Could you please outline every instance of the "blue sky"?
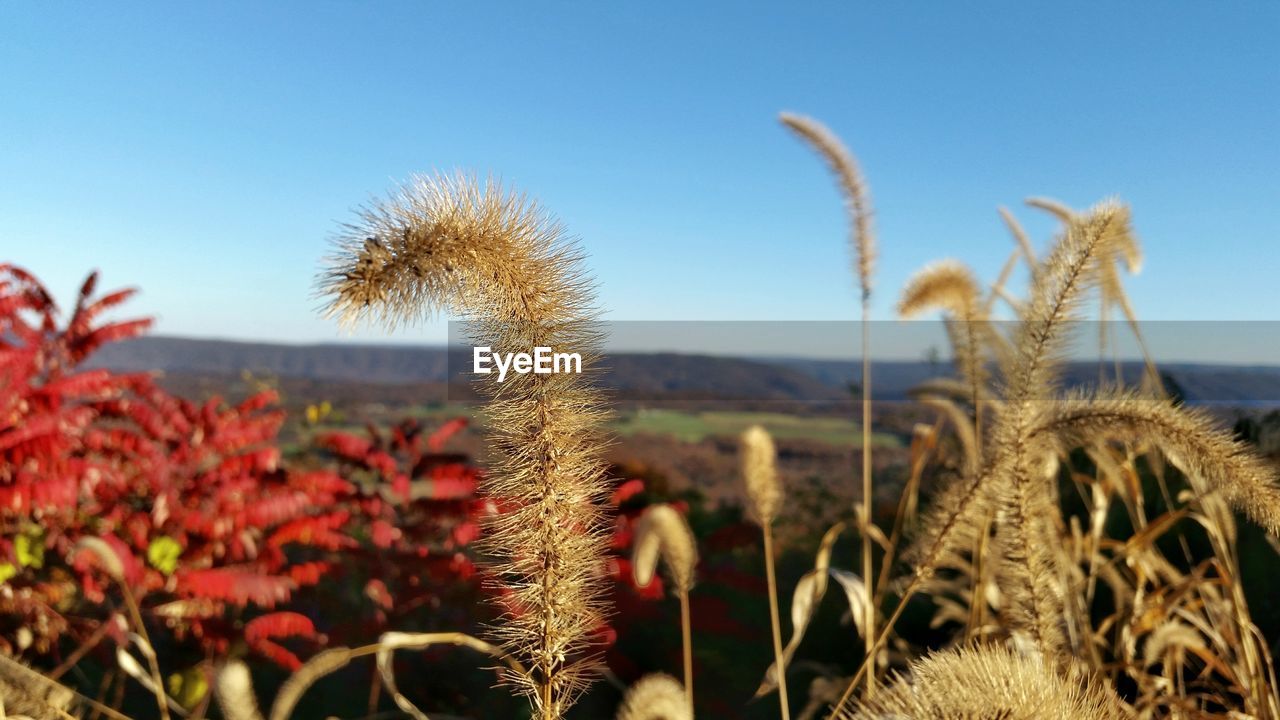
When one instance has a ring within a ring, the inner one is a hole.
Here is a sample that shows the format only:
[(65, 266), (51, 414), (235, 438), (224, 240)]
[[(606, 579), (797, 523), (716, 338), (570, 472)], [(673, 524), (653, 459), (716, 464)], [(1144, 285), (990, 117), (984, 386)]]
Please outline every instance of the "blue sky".
[[(90, 268), (101, 268), (106, 286), (137, 285), (144, 291), (130, 311), (158, 316), (162, 334), (323, 342), (345, 337), (316, 315), (310, 287), (331, 232), (358, 205), (418, 171), (463, 168), (494, 174), (545, 202), (585, 244), (609, 320), (834, 320), (855, 318), (856, 302), (839, 200), (821, 164), (776, 123), (782, 109), (822, 118), (856, 151), (871, 183), (881, 241), (874, 313), (888, 319), (899, 288), (913, 270), (940, 256), (960, 257), (991, 280), (1012, 246), (996, 215), (997, 204), (1014, 206), (1043, 244), (1052, 226), (1018, 204), (1029, 195), (1050, 195), (1080, 206), (1115, 193), (1131, 202), (1148, 261), (1129, 289), (1141, 317), (1162, 320), (1279, 320), (1280, 252), (1280, 3), (1020, 3), (223, 3), (149, 4), (8, 3), (0, 7), (0, 258), (30, 267), (66, 298)], [(442, 339), (443, 322), (396, 334), (396, 343)]]

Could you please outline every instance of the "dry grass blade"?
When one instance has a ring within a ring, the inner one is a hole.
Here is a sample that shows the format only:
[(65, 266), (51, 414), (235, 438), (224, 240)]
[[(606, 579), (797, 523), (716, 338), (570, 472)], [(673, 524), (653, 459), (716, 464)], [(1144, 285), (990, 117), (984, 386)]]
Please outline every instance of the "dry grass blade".
[(1077, 215), (1076, 211), (1060, 201), (1051, 198), (1043, 197), (1033, 197), (1025, 199), (1025, 204), (1030, 207), (1041, 210), (1053, 216), (1063, 223), (1068, 224), (1072, 222), (1076, 219)]
[(347, 228), (328, 271), (320, 278), (320, 291), (329, 298), (329, 314), (348, 322), (371, 317), (393, 327), (447, 309), (472, 320), (474, 340), (498, 353), (528, 353), (539, 347), (580, 354), (583, 373), (517, 374), (499, 383), (497, 374), (488, 374), (482, 388), (489, 398), (486, 425), (498, 457), (485, 478), (484, 492), (507, 502), (513, 509), (491, 520), (483, 543), (495, 561), (494, 575), (507, 589), (508, 612), (493, 631), (497, 639), (527, 661), (530, 673), (506, 678), (531, 697), (544, 719), (559, 718), (592, 678), (597, 650), (592, 635), (604, 616), (602, 562), (606, 530), (601, 507), (607, 491), (600, 454), (605, 444), (599, 429), (608, 412), (589, 379), (599, 346), (590, 280), (583, 273), (581, 252), (536, 205), (493, 184), (463, 176), (418, 178), (392, 198), (363, 210), (357, 223)]
[[(789, 664), (803, 637), (809, 623), (826, 592), (830, 568), (830, 557), (835, 543), (845, 526), (841, 521), (827, 530), (820, 544), (815, 560), (814, 568), (801, 577), (794, 590), (791, 607), (792, 635), (783, 650), (783, 668)], [(766, 671), (764, 678), (754, 694), (757, 699), (778, 687), (779, 665), (775, 660)], [(860, 625), (860, 616), (855, 615)]]
[(82, 537), (72, 549), (72, 556), (85, 553), (96, 561), (96, 565), (114, 581), (122, 593), (135, 634), (134, 639), (146, 659), (149, 676), (123, 648), (118, 648), (117, 657), (122, 669), (150, 691), (155, 698), (161, 720), (168, 720), (170, 709), (185, 715), (185, 711), (166, 694), (160, 668), (137, 603), (125, 572), (125, 564), (119, 554), (106, 542), (99, 537)]
[(429, 720), (428, 716), (419, 709), (399, 691), (391, 662), (395, 651), (404, 649), (423, 650), (436, 645), (450, 645), (467, 647), (502, 661), (517, 674), (526, 674), (527, 670), (507, 652), (487, 642), (462, 633), (415, 633), (387, 632), (379, 638), (376, 651), (376, 664), (384, 685), (398, 707), (416, 720)]
[(993, 308), (996, 298), (1007, 297), (1005, 289), (1022, 253), (1015, 248), (1009, 255), (997, 276), (990, 286), (990, 290), (982, 305), (982, 313), (989, 316)]
[(301, 697), (320, 679), (348, 665), (355, 654), (350, 648), (338, 647), (324, 650), (311, 658), (282, 684), (272, 704), (269, 720), (288, 720)]
[(87, 552), (96, 562), (96, 566), (108, 575), (112, 580), (121, 585), (125, 585), (124, 567), (120, 557), (110, 545), (100, 538), (89, 536), (80, 539), (72, 550), (71, 555), (75, 556), (82, 552)]
[[(141, 685), (159, 701), (164, 703), (170, 711), (184, 717), (189, 714), (184, 707), (166, 693), (163, 685), (158, 682), (155, 675), (141, 665), (125, 647), (116, 647), (116, 655), (117, 665), (122, 671)], [(136, 634), (130, 633), (130, 642), (138, 646), (139, 650), (148, 661), (148, 667), (156, 667), (156, 659), (154, 651), (149, 644), (143, 638)]]
[(1176, 621), (1170, 621), (1163, 624), (1149, 635), (1143, 648), (1143, 658), (1145, 666), (1149, 667), (1167, 661), (1166, 655), (1170, 653), (1181, 653), (1189, 649), (1194, 650), (1207, 650), (1206, 644), (1200, 632), (1186, 625)]
[(1037, 257), (1033, 246), (1027, 234), (1021, 225), (1008, 209), (1002, 206), (997, 209), (1006, 226), (1013, 236), (1018, 247), (1026, 262), (1034, 269), (1037, 264)]
[(922, 395), (917, 399), (923, 405), (937, 409), (950, 423), (961, 446), (966, 472), (970, 474), (975, 474), (982, 460), (982, 450), (976, 437), (972, 420), (967, 413), (954, 402), (946, 398), (930, 395)]

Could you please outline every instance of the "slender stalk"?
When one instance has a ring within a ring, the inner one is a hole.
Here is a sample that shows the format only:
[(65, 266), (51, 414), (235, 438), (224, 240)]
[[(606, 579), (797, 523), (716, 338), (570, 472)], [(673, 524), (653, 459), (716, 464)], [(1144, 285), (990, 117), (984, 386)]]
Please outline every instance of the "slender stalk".
[[(904, 532), (908, 515), (914, 512), (912, 508), (917, 497), (924, 467), (933, 451), (926, 449), (911, 465), (911, 473), (900, 498), (886, 553), (882, 558), (881, 568), (878, 574), (873, 595), (877, 608), (883, 597), (884, 592), (889, 585), (889, 576), (896, 558), (896, 550)], [(942, 422), (940, 418), (935, 424), (933, 432), (936, 434), (940, 431)], [(867, 632), (866, 637), (872, 637)]]
[(547, 682), (540, 685), (542, 716), (546, 720), (553, 720), (557, 717), (553, 707), (552, 685)]
[[(869, 530), (874, 521), (873, 504), (871, 449), (870, 360), (868, 349), (869, 344), (868, 299), (864, 292), (862, 307), (862, 379), (861, 383), (862, 397), (862, 484), (863, 516), (866, 526), (861, 534), (862, 556), (862, 570), (864, 593), (864, 611), (865, 637), (869, 638), (875, 636), (875, 613), (872, 545)], [(874, 695), (875, 671), (867, 673), (867, 696)], [(864, 663), (873, 661), (869, 645)]]
[[(825, 126), (816, 120), (784, 112), (779, 120), (821, 156), (833, 173), (844, 200), (855, 264), (855, 273), (861, 293), (862, 319), (862, 477), (864, 526), (862, 530), (862, 559), (866, 636), (871, 637), (875, 630), (873, 559), (868, 530), (873, 521), (872, 514), (870, 387), (869, 331), (868, 320), (876, 242), (871, 219), (871, 204), (868, 190), (856, 160), (839, 139)], [(873, 692), (875, 676), (873, 672), (867, 682), (868, 694)]]
[(146, 646), (143, 653), (147, 662), (152, 681), (155, 686), (155, 695), (161, 720), (169, 720), (168, 699), (164, 691), (165, 686), (154, 650), (142, 619), (138, 605), (127, 583), (121, 581), (119, 583), (131, 619)]
[(692, 651), (691, 632), (691, 617), (688, 592), (683, 590), (679, 595), (681, 614), (682, 640), (684, 679), (684, 687), (687, 703), (692, 714), (694, 705)]
[(372, 680), (370, 684), (370, 690), (367, 705), (367, 716), (373, 716), (376, 714), (381, 695), (382, 683), (382, 676), (375, 666)]
[(790, 720), (785, 671), (785, 663), (783, 654), (777, 593), (771, 523), (763, 523), (764, 548), (771, 619), (772, 635), (776, 666), (779, 670), (777, 674), (779, 696), (782, 720)]
[(110, 629), (110, 624), (102, 621), (89, 638), (83, 642), (58, 666), (47, 674), (48, 679), (56, 680), (72, 668), (87, 654), (97, 647)]

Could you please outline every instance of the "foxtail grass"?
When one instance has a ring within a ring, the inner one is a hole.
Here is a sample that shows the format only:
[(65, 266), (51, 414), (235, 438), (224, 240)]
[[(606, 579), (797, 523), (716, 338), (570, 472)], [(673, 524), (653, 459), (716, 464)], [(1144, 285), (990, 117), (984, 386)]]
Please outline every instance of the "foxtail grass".
[(692, 638), (689, 593), (694, 584), (694, 575), (698, 559), (696, 540), (684, 516), (668, 505), (661, 504), (648, 507), (636, 526), (633, 557), (633, 573), (636, 584), (641, 587), (648, 586), (653, 578), (659, 558), (667, 569), (672, 586), (680, 605), (684, 690), (691, 713), (694, 704), (693, 682)]
[(495, 560), (491, 570), (507, 592), (503, 615), (491, 634), (529, 667), (528, 674), (505, 673), (504, 677), (532, 700), (543, 720), (561, 717), (592, 678), (597, 652), (591, 636), (604, 620), (602, 569), (605, 531), (601, 506), (606, 491), (600, 454), (604, 443), (599, 429), (608, 412), (589, 378), (599, 347), (591, 280), (583, 272), (581, 251), (538, 205), (491, 182), (462, 175), (418, 177), (387, 199), (364, 208), (337, 240), (337, 250), (318, 284), (328, 303), (328, 313), (347, 324), (371, 318), (392, 329), (447, 310), (469, 321), (474, 340), (498, 353), (529, 352), (539, 346), (581, 354), (584, 373), (521, 374), (499, 383), (496, 375), (484, 376), (489, 438), (497, 455), (482, 489), (511, 509), (490, 521), (484, 544)]
[(671, 676), (659, 673), (644, 676), (628, 689), (616, 716), (616, 720), (693, 720), (694, 716), (691, 707), (685, 701), (685, 693), (679, 682)]
[[(874, 602), (872, 541), (870, 527), (874, 522), (874, 490), (872, 477), (871, 418), (870, 307), (874, 263), (877, 252), (869, 190), (854, 156), (833, 132), (817, 120), (784, 112), (780, 117), (782, 123), (823, 158), (836, 180), (845, 205), (855, 272), (861, 299), (861, 449), (862, 501), (860, 515), (862, 574), (866, 590), (864, 606), (864, 622), (869, 638), (875, 636), (876, 606)], [(867, 676), (867, 692), (873, 692), (875, 683), (874, 672)], [(874, 657), (868, 644), (866, 657), (869, 662)]]
[(762, 528), (772, 638), (782, 720), (789, 720), (790, 714), (786, 678), (786, 660), (783, 648), (778, 603), (778, 589), (773, 542), (773, 523), (785, 498), (776, 467), (776, 451), (772, 438), (764, 428), (757, 425), (744, 430), (741, 439), (741, 466), (748, 498), (748, 507), (752, 517)]
[(874, 698), (838, 708), (833, 716), (834, 720), (878, 720), (884, 718), (927, 718), (939, 720), (972, 720), (978, 718), (999, 718), (1003, 720), (1119, 720), (1127, 717), (1113, 692), (1095, 679), (1079, 674), (1063, 677), (1050, 660), (1038, 655), (1025, 655), (1006, 648), (990, 645), (961, 648), (937, 652), (911, 663), (910, 677), (902, 677)]

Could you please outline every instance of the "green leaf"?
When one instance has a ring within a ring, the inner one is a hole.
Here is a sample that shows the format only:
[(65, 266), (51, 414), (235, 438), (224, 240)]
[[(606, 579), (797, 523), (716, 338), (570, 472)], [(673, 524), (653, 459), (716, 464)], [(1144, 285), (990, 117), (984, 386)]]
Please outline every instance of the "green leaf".
[(171, 575), (177, 567), (178, 561), (182, 553), (181, 545), (171, 537), (161, 536), (151, 540), (147, 550), (147, 558), (150, 565), (164, 574)]
[(44, 541), (43, 534), (38, 530), (27, 530), (15, 537), (15, 549), (19, 566), (25, 567), (42, 568), (44, 559)]

